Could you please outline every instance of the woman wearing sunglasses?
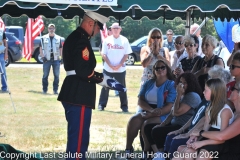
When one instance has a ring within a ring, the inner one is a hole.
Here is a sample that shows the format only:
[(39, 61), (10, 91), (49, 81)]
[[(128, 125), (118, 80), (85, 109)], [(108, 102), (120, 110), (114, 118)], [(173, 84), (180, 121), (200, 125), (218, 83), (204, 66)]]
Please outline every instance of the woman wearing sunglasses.
[(143, 73), (141, 79), (141, 85), (145, 84), (143, 83), (145, 82), (153, 77), (153, 73), (152, 69), (154, 64), (160, 59), (165, 61), (167, 64), (171, 64), (168, 62), (170, 61), (169, 54), (164, 50), (163, 45), (163, 36), (161, 30), (158, 28), (154, 28), (149, 32), (146, 46), (142, 47), (141, 50), (140, 55), (141, 63), (144, 68)]
[(208, 77), (208, 72), (210, 68), (217, 64), (223, 67), (224, 67), (224, 63), (222, 59), (213, 53), (213, 52), (217, 45), (217, 41), (216, 38), (210, 35), (207, 35), (203, 38), (202, 43), (202, 52), (203, 52), (205, 56), (197, 61), (194, 66), (191, 72), (194, 73), (197, 78), (202, 89), (203, 90), (204, 90), (205, 82), (207, 81)]
[(227, 84), (227, 93), (228, 97), (230, 96), (231, 92), (231, 88), (234, 86), (236, 82), (240, 82), (240, 51), (239, 51), (235, 53), (232, 59), (229, 69), (231, 74), (235, 79), (235, 80)]
[(240, 123), (240, 82), (238, 82), (231, 88), (232, 92), (229, 99), (232, 101), (235, 107), (234, 118), (234, 122), (225, 129), (220, 131), (204, 131), (200, 133), (200, 131), (198, 130), (193, 131), (192, 136), (201, 136), (212, 140), (221, 141), (227, 141), (224, 143), (224, 147), (226, 151), (225, 153), (219, 153), (217, 157), (218, 157), (218, 160), (239, 160), (240, 158), (240, 154), (239, 150), (240, 146), (240, 127), (239, 129)]
[(174, 74), (177, 76), (185, 72), (191, 72), (192, 69), (194, 65), (201, 57), (202, 56), (198, 56), (199, 41), (197, 36), (195, 35), (188, 35), (184, 37), (183, 42), (185, 47), (186, 53), (187, 51), (188, 56), (184, 58), (180, 61), (182, 66), (183, 67), (178, 67), (174, 70)]
[(174, 78), (173, 74), (171, 73), (171, 69), (164, 60), (158, 60), (153, 67), (153, 78), (149, 80), (144, 83), (138, 96), (138, 104), (144, 112), (138, 113), (131, 117), (129, 121), (127, 126), (126, 153), (128, 158), (129, 153), (133, 152), (132, 144), (139, 131), (144, 124), (150, 123), (159, 124), (165, 120), (171, 109), (173, 104), (176, 97), (176, 91), (174, 85), (175, 84), (173, 80)]
[(190, 73), (184, 73), (180, 75), (176, 81), (176, 85), (177, 95), (175, 101), (171, 110), (171, 112), (165, 121), (163, 121), (160, 125), (152, 123), (145, 125), (144, 130), (144, 132), (142, 129), (142, 134), (144, 138), (145, 146), (144, 151), (146, 152), (150, 150), (150, 146), (156, 154), (155, 153), (156, 160), (162, 156), (159, 155), (163, 154), (159, 151), (163, 151), (163, 149), (166, 137), (169, 132), (174, 131), (180, 128), (187, 123), (189, 119), (193, 116), (195, 111), (199, 104), (200, 104), (201, 100), (200, 96), (202, 93), (201, 89), (194, 74)]

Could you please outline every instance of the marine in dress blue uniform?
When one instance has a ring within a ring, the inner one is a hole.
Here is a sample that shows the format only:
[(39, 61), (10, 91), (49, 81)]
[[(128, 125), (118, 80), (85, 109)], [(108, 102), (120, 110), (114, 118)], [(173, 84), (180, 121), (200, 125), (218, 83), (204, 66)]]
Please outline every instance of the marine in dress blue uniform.
[(81, 25), (67, 37), (63, 47), (63, 55), (64, 69), (66, 70), (67, 74), (66, 78), (65, 78), (58, 97), (58, 100), (61, 101), (63, 106), (65, 110), (65, 114), (68, 125), (67, 130), (68, 137), (67, 138), (67, 147), (66, 151), (69, 156), (65, 160), (74, 159), (78, 159), (85, 160), (85, 152), (87, 151), (89, 142), (89, 132), (91, 120), (92, 111), (95, 107), (96, 93), (96, 84), (102, 82), (103, 78), (103, 74), (95, 71), (94, 70), (96, 66), (96, 60), (90, 42), (90, 38), (98, 33), (103, 27), (103, 23), (107, 23), (108, 18), (94, 12), (86, 12), (83, 18)]

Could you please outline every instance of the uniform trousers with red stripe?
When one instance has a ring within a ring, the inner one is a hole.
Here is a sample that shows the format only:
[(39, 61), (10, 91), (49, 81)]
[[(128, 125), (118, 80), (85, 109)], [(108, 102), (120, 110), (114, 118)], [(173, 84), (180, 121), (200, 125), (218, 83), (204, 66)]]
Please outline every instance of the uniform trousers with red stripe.
[(68, 125), (67, 130), (68, 128), (67, 135), (67, 145), (66, 152), (69, 156), (65, 159), (68, 160), (85, 160), (85, 154), (87, 151), (89, 143), (89, 139), (90, 135), (89, 131), (91, 122), (92, 109), (83, 105), (82, 106), (74, 105), (68, 103), (62, 102), (62, 104), (65, 110), (65, 114)]

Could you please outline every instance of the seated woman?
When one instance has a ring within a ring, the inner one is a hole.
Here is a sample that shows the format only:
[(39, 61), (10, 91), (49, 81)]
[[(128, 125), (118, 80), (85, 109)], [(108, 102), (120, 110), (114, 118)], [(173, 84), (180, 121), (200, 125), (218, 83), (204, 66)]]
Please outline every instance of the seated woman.
[[(218, 79), (211, 79), (206, 82), (204, 93), (204, 95), (206, 100), (210, 101), (210, 105), (207, 109), (205, 116), (204, 128), (201, 132), (205, 130), (206, 131), (210, 130), (211, 131), (217, 131), (221, 130), (221, 131), (228, 127), (228, 125), (232, 123), (234, 118), (234, 117), (233, 113), (231, 109), (226, 103), (226, 85), (222, 80)], [(205, 138), (202, 139), (201, 137), (191, 136), (189, 140), (187, 142), (187, 146), (180, 146), (177, 151), (174, 155), (174, 160), (186, 160), (184, 159), (192, 160), (196, 158), (197, 160), (201, 159), (202, 160), (206, 160), (213, 159), (210, 157), (212, 156), (212, 157), (216, 156), (216, 154), (222, 152), (224, 147), (223, 146), (224, 141), (213, 140)], [(182, 155), (181, 157), (178, 155)], [(206, 155), (212, 155), (208, 156)]]
[[(205, 131), (201, 132), (201, 136), (210, 139), (220, 141), (226, 141), (228, 142), (224, 144), (224, 146), (227, 150), (227, 152), (225, 153), (219, 153), (218, 158), (218, 160), (239, 160), (240, 158), (240, 154), (239, 150), (240, 146), (240, 127), (239, 129), (240, 123), (240, 82), (238, 82), (231, 88), (232, 92), (229, 99), (233, 102), (235, 107), (234, 118), (234, 122), (229, 126), (225, 129), (221, 131)], [(200, 136), (199, 131), (200, 130), (194, 130), (191, 135), (194, 136)]]
[(159, 151), (158, 148), (163, 149), (163, 148), (167, 134), (172, 131), (181, 128), (193, 115), (195, 110), (198, 106), (201, 101), (201, 100), (200, 96), (202, 92), (194, 74), (190, 73), (184, 73), (180, 75), (176, 81), (177, 87), (177, 96), (173, 106), (172, 109), (171, 113), (165, 121), (159, 125), (155, 123), (148, 123), (147, 122), (148, 120), (145, 121), (143, 127), (142, 131), (142, 135), (144, 139), (145, 144), (144, 151), (146, 152), (150, 150), (150, 146), (156, 154)]
[[(169, 133), (168, 134), (166, 138), (164, 148), (164, 152), (170, 153), (169, 156), (169, 158), (173, 158), (173, 153), (178, 150), (176, 149), (181, 145), (185, 145), (190, 136), (190, 135), (193, 131), (197, 129), (198, 130), (203, 128), (204, 123), (204, 119), (205, 111), (208, 105), (209, 105), (209, 101), (206, 101), (204, 98), (201, 103), (199, 105), (193, 116), (184, 126), (179, 129)], [(231, 79), (231, 77), (230, 72), (221, 67), (221, 66), (216, 65), (210, 69), (208, 73), (209, 74), (209, 78), (218, 78), (222, 79), (225, 83), (226, 85)]]
[(132, 117), (130, 119), (127, 126), (126, 153), (130, 153), (134, 151), (133, 150), (132, 144), (139, 131), (141, 128), (144, 121), (148, 120), (149, 123), (155, 123), (159, 124), (163, 121), (164, 121), (170, 111), (174, 101), (176, 97), (176, 91), (174, 85), (175, 84), (173, 80), (174, 77), (171, 72), (171, 68), (167, 65), (165, 61), (161, 60), (159, 60), (154, 64), (153, 69), (153, 75), (154, 75), (153, 79), (148, 80), (142, 87), (140, 92), (138, 96), (138, 105), (145, 111), (141, 113), (138, 113)]
[(186, 51), (188, 55), (188, 56), (184, 58), (180, 61), (181, 63), (181, 67), (177, 67), (174, 71), (174, 74), (177, 76), (185, 72), (191, 72), (192, 69), (194, 65), (201, 57), (201, 56), (196, 55), (198, 54), (199, 42), (198, 37), (195, 35), (186, 35), (183, 39), (183, 41)]
[(235, 53), (233, 57), (232, 59), (231, 57), (232, 61), (230, 63), (230, 67), (229, 67), (231, 75), (234, 77), (234, 81), (231, 82), (227, 84), (228, 97), (229, 97), (231, 93), (231, 89), (235, 84), (236, 82), (240, 82), (240, 51), (239, 51)]
[(205, 56), (197, 61), (194, 66), (191, 72), (195, 74), (202, 89), (203, 90), (204, 90), (205, 82), (207, 81), (208, 77), (208, 72), (210, 69), (212, 67), (217, 64), (218, 65), (222, 66), (224, 69), (224, 63), (222, 59), (213, 53), (213, 52), (217, 45), (217, 39), (210, 35), (207, 35), (203, 38), (202, 43), (202, 51), (205, 55)]

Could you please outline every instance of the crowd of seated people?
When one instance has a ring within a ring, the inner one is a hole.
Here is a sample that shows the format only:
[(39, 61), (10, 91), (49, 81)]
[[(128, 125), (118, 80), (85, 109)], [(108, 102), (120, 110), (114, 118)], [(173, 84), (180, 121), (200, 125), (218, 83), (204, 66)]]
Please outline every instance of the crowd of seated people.
[[(200, 159), (209, 160), (215, 157), (222, 159), (229, 158), (228, 155), (234, 159), (240, 159), (240, 155), (234, 147), (233, 142), (235, 141), (240, 142), (240, 132), (238, 120), (238, 109), (236, 105), (239, 101), (240, 91), (240, 50), (236, 50), (231, 58), (231, 62), (228, 62), (230, 72), (224, 69), (225, 65), (222, 59), (213, 53), (218, 41), (212, 35), (207, 35), (203, 37), (201, 46), (199, 46), (198, 38), (192, 35), (178, 37), (181, 42), (177, 45), (184, 45), (187, 56), (181, 60), (182, 68), (176, 68), (172, 70), (167, 61), (161, 57), (152, 67), (152, 73), (154, 78), (149, 78), (142, 84), (139, 95), (138, 105), (142, 110), (130, 118), (127, 126), (126, 153), (126, 159), (132, 159), (131, 154), (134, 152), (132, 144), (140, 130), (140, 138), (143, 138), (141, 142), (143, 151), (143, 160), (158, 160), (171, 159), (175, 160)], [(202, 51), (205, 56), (201, 58), (197, 55), (198, 47), (201, 47)], [(202, 157), (200, 153), (206, 154), (213, 155), (209, 157)], [(214, 137), (214, 133), (221, 135), (221, 139)], [(197, 155), (195, 157), (185, 157), (189, 154)], [(236, 133), (232, 133), (233, 129), (235, 125)], [(176, 152), (184, 156), (182, 157), (177, 156)], [(152, 36), (149, 33), (149, 38)], [(148, 55), (145, 59), (149, 58)]]
[(166, 117), (170, 111), (173, 104), (176, 96), (176, 92), (173, 79), (174, 78), (171, 72), (171, 68), (162, 60), (159, 60), (154, 64), (153, 69), (153, 79), (151, 79), (145, 83), (144, 84), (141, 88), (141, 90), (138, 96), (138, 104), (142, 109), (143, 111), (132, 116), (129, 121), (127, 127), (126, 152), (126, 153), (130, 153), (134, 151), (133, 150), (132, 144), (134, 140), (142, 126), (142, 125), (147, 119), (148, 123), (156, 123), (160, 124)]

